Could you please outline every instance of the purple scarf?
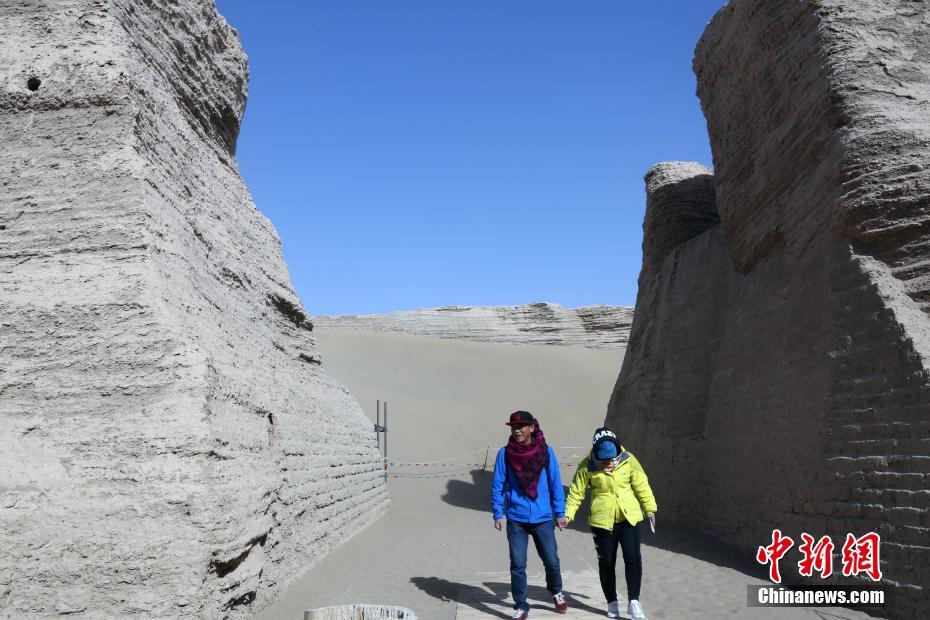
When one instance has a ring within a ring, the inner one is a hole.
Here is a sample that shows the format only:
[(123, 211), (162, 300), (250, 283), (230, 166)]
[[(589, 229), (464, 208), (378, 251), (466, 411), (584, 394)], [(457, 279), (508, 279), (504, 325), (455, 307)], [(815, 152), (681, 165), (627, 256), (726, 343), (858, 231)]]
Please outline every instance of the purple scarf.
[(534, 500), (538, 497), (537, 488), (541, 472), (548, 465), (549, 454), (548, 447), (544, 435), (537, 422), (535, 422), (531, 440), (528, 444), (520, 444), (511, 436), (505, 448), (507, 461), (514, 473), (520, 487), (524, 494)]

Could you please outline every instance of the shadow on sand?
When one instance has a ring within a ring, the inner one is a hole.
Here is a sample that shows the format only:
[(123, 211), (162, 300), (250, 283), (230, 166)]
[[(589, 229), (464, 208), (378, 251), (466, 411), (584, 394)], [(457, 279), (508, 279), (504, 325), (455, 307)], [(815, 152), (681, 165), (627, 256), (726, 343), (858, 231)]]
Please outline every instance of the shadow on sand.
[[(484, 582), (482, 587), (459, 583), (436, 577), (413, 577), (410, 582), (429, 595), (440, 600), (468, 606), (489, 617), (498, 618), (510, 618), (512, 613), (499, 611), (499, 607), (511, 608), (510, 583), (498, 582)], [(527, 585), (527, 600), (531, 609), (544, 610), (553, 608), (552, 598), (549, 592), (543, 586)], [(570, 607), (579, 610), (583, 610), (596, 615), (603, 615), (603, 610), (589, 605), (583, 601), (588, 596), (574, 593), (569, 588), (564, 591), (568, 599)]]
[[(441, 499), (452, 506), (491, 513), (491, 486), (493, 478), (493, 472), (476, 469), (470, 471), (471, 481), (453, 479), (448, 481), (446, 492)], [(589, 502), (585, 501), (574, 518), (575, 528), (587, 528)], [(568, 487), (563, 485), (563, 492), (567, 495)]]
[(751, 555), (743, 553), (695, 529), (673, 524), (664, 524), (658, 520), (656, 535), (649, 533), (648, 525), (644, 522), (641, 531), (642, 544), (672, 552), (681, 554), (722, 567), (735, 570), (752, 577), (766, 580), (768, 575), (768, 568), (759, 564)]
[(442, 496), (442, 500), (455, 507), (491, 512), (490, 494), (493, 477), (493, 472), (475, 469), (470, 471), (471, 481), (465, 480), (452, 479), (447, 482), (446, 493)]

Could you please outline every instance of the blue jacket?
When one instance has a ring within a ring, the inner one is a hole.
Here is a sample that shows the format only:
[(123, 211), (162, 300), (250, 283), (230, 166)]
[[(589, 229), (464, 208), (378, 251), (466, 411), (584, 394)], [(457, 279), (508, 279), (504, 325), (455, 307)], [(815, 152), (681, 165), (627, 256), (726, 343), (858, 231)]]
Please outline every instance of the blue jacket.
[(505, 501), (507, 519), (523, 523), (539, 523), (563, 517), (565, 512), (565, 498), (556, 456), (553, 449), (549, 447), (549, 464), (541, 473), (537, 488), (537, 497), (534, 501), (522, 492), (513, 471), (506, 463), (506, 448), (501, 448), (496, 456), (491, 496), (492, 511), (495, 520), (503, 518)]

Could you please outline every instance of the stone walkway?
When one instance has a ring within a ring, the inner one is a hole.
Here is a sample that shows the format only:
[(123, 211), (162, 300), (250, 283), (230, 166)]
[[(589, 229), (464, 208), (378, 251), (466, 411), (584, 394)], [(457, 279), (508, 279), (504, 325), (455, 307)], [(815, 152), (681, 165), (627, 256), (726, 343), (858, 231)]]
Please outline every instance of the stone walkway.
[[(305, 610), (331, 605), (355, 603), (398, 605), (412, 609), (419, 620), (508, 619), (512, 613), (506, 535), (493, 529), (490, 514), (486, 509), (489, 480), (477, 473), (470, 479), (390, 479), (389, 484), (393, 502), (386, 515), (330, 554), (287, 589), (276, 603), (259, 614), (256, 620), (299, 620)], [(752, 560), (720, 549), (714, 542), (660, 522), (657, 535), (647, 534), (643, 540), (644, 578), (641, 599), (650, 620), (863, 620), (871, 616), (860, 611), (838, 608), (747, 608), (747, 585), (765, 583), (765, 569)], [(549, 618), (604, 618), (606, 607), (597, 576), (596, 555), (586, 526), (576, 526), (557, 534), (565, 591), (569, 598), (571, 613), (564, 616), (554, 613), (539, 560), (532, 548), (528, 556), (528, 596), (531, 606), (530, 620)], [(618, 569), (619, 594), (624, 597), (622, 560)], [(626, 600), (621, 600), (622, 617), (626, 617)]]
[[(534, 584), (541, 584), (546, 581), (543, 572), (529, 575), (528, 601), (531, 608), (530, 616), (533, 620), (558, 618), (563, 620), (590, 619), (597, 616), (604, 617), (603, 596), (600, 590), (597, 573), (593, 571), (567, 572), (563, 570), (563, 579), (566, 584), (573, 584), (564, 590), (569, 600), (569, 613), (562, 615), (555, 612), (549, 593), (544, 588)], [(492, 618), (511, 618), (512, 602), (508, 588), (504, 589), (501, 585), (506, 587), (510, 578), (509, 572), (478, 573), (474, 576), (482, 583), (460, 593), (455, 618), (457, 620), (474, 620)], [(626, 600), (621, 602), (625, 610)]]

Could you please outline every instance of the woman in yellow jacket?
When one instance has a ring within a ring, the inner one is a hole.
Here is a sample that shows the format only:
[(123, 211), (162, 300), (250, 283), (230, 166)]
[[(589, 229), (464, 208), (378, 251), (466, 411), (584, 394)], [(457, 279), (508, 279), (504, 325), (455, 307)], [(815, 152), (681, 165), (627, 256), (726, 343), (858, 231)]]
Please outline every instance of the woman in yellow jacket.
[(615, 434), (605, 427), (595, 430), (591, 455), (580, 463), (572, 481), (566, 501), (565, 515), (571, 522), (585, 498), (588, 490), (592, 490), (589, 524), (591, 528), (598, 557), (600, 582), (608, 604), (607, 617), (619, 618), (619, 604), (616, 591), (616, 562), (618, 545), (622, 550), (628, 594), (628, 613), (634, 620), (644, 620), (646, 616), (639, 601), (642, 572), (638, 523), (642, 520), (644, 511), (654, 529), (657, 506), (645, 472), (636, 458), (623, 448)]

